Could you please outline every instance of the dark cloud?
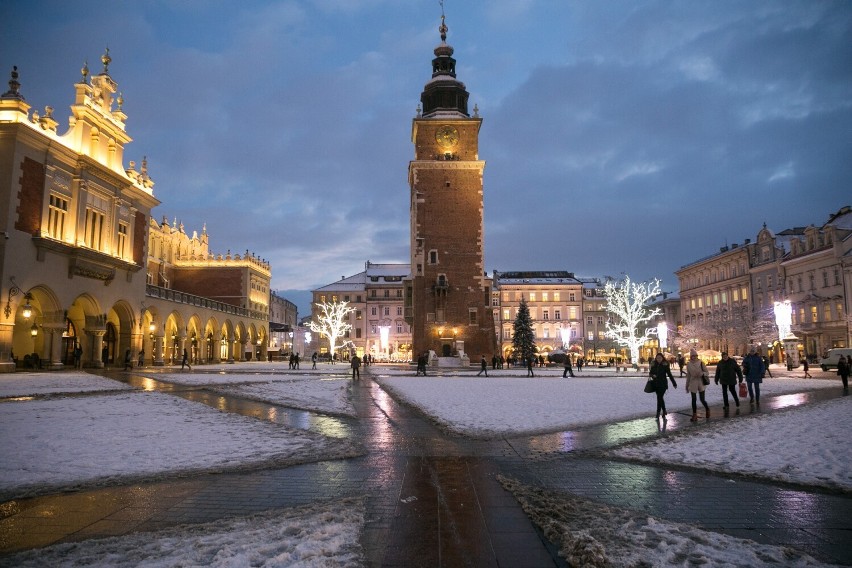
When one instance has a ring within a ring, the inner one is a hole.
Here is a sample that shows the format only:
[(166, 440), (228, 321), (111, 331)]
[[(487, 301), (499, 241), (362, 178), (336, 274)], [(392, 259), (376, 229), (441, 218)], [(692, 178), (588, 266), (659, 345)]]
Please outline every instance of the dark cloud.
[[(627, 273), (636, 280), (661, 277), (667, 290), (677, 289), (673, 271), (727, 243), (754, 237), (764, 221), (773, 229), (824, 222), (828, 214), (849, 202), (847, 185), (852, 166), (852, 5), (845, 1), (593, 2), (472, 0), (444, 4), (460, 76), (481, 110), (480, 157), (485, 160), (486, 264), (489, 270), (560, 268), (588, 276)], [(109, 70), (124, 94), (130, 136), (125, 161), (147, 158), (161, 205), (154, 217), (178, 218), (192, 231), (206, 223), (215, 252), (250, 250), (273, 263), (273, 288), (292, 291), (319, 286), (362, 270), (364, 261), (408, 261), (408, 162), (414, 157), (409, 133), (421, 90), (429, 78), (440, 13), (436, 2), (289, 1), (112, 3), (37, 1), (0, 3), (4, 32), (0, 38), (0, 69), (19, 65), (24, 94), (37, 109), (50, 103), (62, 117), (85, 58), (93, 72), (100, 72), (99, 56), (108, 44), (114, 59)]]

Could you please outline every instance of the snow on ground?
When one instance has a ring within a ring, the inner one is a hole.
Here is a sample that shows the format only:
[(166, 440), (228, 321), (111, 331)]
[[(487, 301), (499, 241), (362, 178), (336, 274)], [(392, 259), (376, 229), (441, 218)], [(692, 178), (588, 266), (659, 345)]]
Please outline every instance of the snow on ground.
[(852, 446), (848, 439), (852, 426), (852, 399), (847, 397), (770, 414), (757, 415), (747, 420), (730, 421), (711, 428), (703, 428), (698, 432), (620, 448), (609, 452), (619, 457), (642, 461), (681, 464), (722, 472), (736, 472), (804, 484), (852, 491)]
[(365, 507), (361, 499), (346, 499), (340, 501), (282, 510), (273, 510), (252, 516), (227, 519), (203, 524), (188, 525), (152, 532), (51, 546), (0, 559), (0, 566), (14, 566), (22, 568), (52, 566), (109, 566), (115, 568), (145, 567), (150, 568), (185, 566), (240, 567), (244, 566), (263, 567), (299, 566), (304, 567), (352, 567), (364, 565), (363, 552), (357, 540), (364, 524)]
[(547, 538), (559, 547), (561, 556), (567, 559), (572, 566), (595, 567), (686, 567), (695, 566), (737, 568), (779, 567), (826, 567), (825, 563), (787, 547), (760, 544), (756, 542), (706, 530), (692, 525), (670, 522), (625, 509), (602, 504), (573, 495), (530, 487), (500, 475), (499, 480), (519, 501), (527, 514), (542, 530)]
[(22, 397), (63, 393), (120, 390), (131, 389), (128, 385), (80, 371), (52, 373), (45, 372), (33, 373), (16, 373), (0, 374), (0, 398), (13, 397)]
[[(41, 400), (0, 401), (0, 446), (11, 459), (0, 461), (0, 495), (44, 492), (99, 483), (170, 476), (183, 471), (217, 470), (341, 457), (355, 452), (350, 445), (260, 420), (230, 414), (159, 392), (115, 392), (122, 384), (81, 373), (19, 374), (0, 378), (0, 391), (4, 397), (102, 389), (114, 392)], [(348, 500), (305, 508), (277, 510), (259, 515), (40, 549), (0, 559), (0, 566), (164, 566), (187, 565), (237, 566), (354, 566), (364, 564), (357, 540), (364, 524), (363, 502)], [(468, 370), (441, 377), (414, 377), (410, 369), (375, 366), (368, 371), (384, 385), (452, 430), (479, 436), (517, 436), (525, 433), (555, 431), (590, 423), (611, 423), (654, 414), (654, 397), (642, 392), (643, 376), (613, 376), (598, 372), (595, 378), (560, 379), (561, 370), (549, 370), (545, 378), (501, 377), (476, 377)], [(532, 517), (569, 556), (604, 551), (612, 565), (685, 566), (819, 566), (813, 559), (782, 547), (767, 546), (586, 501), (573, 496), (549, 493), (504, 480)], [(823, 432), (849, 432), (849, 398), (789, 410), (705, 424), (636, 448), (630, 459), (677, 461), (671, 456), (723, 455), (733, 440), (760, 476), (793, 479), (785, 464), (806, 459), (803, 469), (812, 470), (815, 479), (849, 484), (838, 464), (849, 465), (849, 453), (833, 453), (839, 442)], [(344, 365), (326, 365), (305, 375), (252, 373), (259, 368), (274, 369), (274, 365), (255, 363), (182, 374), (166, 368), (150, 376), (208, 388), (246, 389), (240, 396), (256, 395), (285, 402), (292, 396), (337, 408)], [(814, 389), (840, 387), (837, 380), (808, 380), (781, 378), (764, 381), (763, 397)], [(669, 409), (688, 409), (691, 398), (681, 389), (667, 393)], [(716, 467), (720, 471), (736, 471), (742, 460), (716, 464), (696, 463), (696, 467)], [(716, 405), (721, 400), (720, 388), (711, 384), (707, 400)], [(759, 452), (743, 446), (745, 439), (756, 448), (773, 449)], [(700, 451), (691, 447), (700, 442), (707, 445)], [(617, 452), (629, 452), (635, 448), (627, 445)], [(790, 456), (778, 458), (781, 447)]]
[(350, 378), (343, 371), (342, 367), (338, 366), (339, 373), (323, 373), (306, 374), (297, 371), (269, 374), (237, 372), (233, 373), (211, 373), (167, 374), (155, 376), (157, 380), (177, 384), (195, 386), (204, 386), (209, 390), (223, 394), (295, 408), (336, 415), (356, 416), (356, 412), (349, 399)]
[[(503, 437), (567, 430), (583, 425), (612, 422), (631, 418), (654, 415), (656, 407), (655, 395), (643, 393), (645, 375), (581, 377), (562, 379), (560, 373), (546, 377), (500, 377), (493, 373), (489, 378), (472, 376), (417, 376), (375, 368), (370, 371), (373, 378), (401, 399), (417, 407), (450, 430), (472, 437), (486, 438)], [(781, 379), (765, 379), (761, 389), (762, 397), (822, 388), (840, 388), (839, 382), (827, 380)], [(670, 388), (666, 396), (667, 410), (672, 411), (691, 409), (691, 398), (685, 390), (685, 379), (677, 379), (679, 389)], [(711, 383), (705, 395), (710, 405), (722, 403), (721, 387)]]
[(140, 478), (158, 478), (179, 473), (213, 470), (234, 470), (347, 457), (362, 453), (355, 442), (334, 439), (268, 422), (219, 411), (202, 404), (158, 392), (114, 393), (0, 403), (0, 443), (5, 457), (0, 463), (0, 497), (8, 498), (71, 487), (121, 483)]

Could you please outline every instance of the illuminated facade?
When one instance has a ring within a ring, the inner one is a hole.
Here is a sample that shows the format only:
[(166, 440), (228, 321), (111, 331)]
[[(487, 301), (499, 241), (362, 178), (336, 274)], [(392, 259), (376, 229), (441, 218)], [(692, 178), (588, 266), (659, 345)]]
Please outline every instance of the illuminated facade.
[(567, 271), (551, 271), (499, 272), (495, 270), (492, 276), (493, 287), (492, 304), (496, 331), (499, 339), (500, 350), (505, 358), (512, 354), (513, 328), (522, 297), (527, 302), (539, 353), (546, 357), (553, 350), (563, 348), (579, 354), (584, 352), (583, 294), (584, 286), (583, 281)]
[[(178, 227), (152, 222), (151, 211), (158, 203), (145, 159), (124, 165), (124, 149), (131, 139), (125, 130), (123, 100), (109, 71), (111, 60), (107, 52), (102, 58), (103, 72), (93, 76), (83, 67), (65, 133), (61, 133), (49, 105), (42, 113), (32, 110), (22, 94), (17, 69), (13, 70), (8, 89), (0, 98), (0, 291), (4, 305), (0, 320), (0, 370), (7, 372), (36, 360), (41, 368), (58, 369), (73, 363), (75, 346), (82, 348), (81, 365), (96, 368), (113, 363), (122, 364), (128, 350), (135, 362), (144, 348), (146, 363), (162, 364), (175, 358), (195, 339), (194, 351), (205, 361), (238, 359), (251, 351), (240, 342), (264, 343), (269, 303), (261, 297), (264, 286), (268, 293), (269, 265), (252, 258), (214, 259), (207, 251), (206, 240), (192, 243)], [(232, 287), (238, 297), (213, 299), (202, 289), (182, 290), (188, 271), (199, 271), (203, 266), (222, 273), (240, 272), (240, 284)]]
[[(410, 271), (410, 265), (397, 263), (373, 263), (367, 260), (364, 271), (312, 291), (313, 298), (312, 317), (317, 317), (315, 303), (347, 302), (355, 310), (350, 314), (348, 323), (353, 327), (338, 343), (346, 343), (342, 350), (347, 353), (369, 354), (377, 361), (411, 361), (411, 328), (404, 318), (404, 281)], [(319, 338), (319, 352), (324, 353), (328, 352), (328, 339)]]
[(491, 283), (484, 270), (484, 234), (483, 173), (486, 163), (478, 158), (478, 137), (482, 122), (475, 107), (473, 117), (468, 113), (468, 91), (456, 77), (453, 48), (446, 43), (446, 28), (442, 16), (441, 43), (435, 49), (432, 64), (432, 76), (421, 95), (422, 106), (412, 124), (412, 139), (416, 155), (409, 165), (410, 205), (410, 276), (406, 281), (406, 320), (411, 325), (414, 354), (431, 351), (450, 362), (466, 365), (470, 358), (485, 354), (488, 358), (497, 351), (491, 307)]

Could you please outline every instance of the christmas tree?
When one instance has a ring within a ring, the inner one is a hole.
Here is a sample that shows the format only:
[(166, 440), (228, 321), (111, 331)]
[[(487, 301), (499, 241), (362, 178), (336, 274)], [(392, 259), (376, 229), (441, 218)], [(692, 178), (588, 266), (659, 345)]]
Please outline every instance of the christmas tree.
[(523, 362), (535, 356), (537, 351), (533, 326), (528, 307), (523, 296), (520, 301), (520, 305), (513, 326), (513, 337), (512, 342), (515, 355), (522, 358)]

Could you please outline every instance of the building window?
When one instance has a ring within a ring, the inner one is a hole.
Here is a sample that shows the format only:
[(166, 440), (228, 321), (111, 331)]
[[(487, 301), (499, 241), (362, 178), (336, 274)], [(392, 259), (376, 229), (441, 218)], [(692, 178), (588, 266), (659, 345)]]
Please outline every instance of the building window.
[(385, 298), (389, 298), (390, 296), (390, 290), (386, 289), (384, 291), (384, 296)]
[(597, 320), (598, 326), (603, 326), (604, 324), (604, 317), (602, 316), (597, 316)]
[(122, 258), (125, 256), (128, 229), (128, 225), (120, 222), (118, 226), (118, 231), (116, 247), (116, 255)]
[(592, 331), (588, 331), (587, 333), (587, 337), (589, 341), (593, 341), (594, 339), (594, 332)]
[(577, 307), (576, 306), (572, 306), (570, 307), (569, 308), (569, 318), (570, 320), (574, 320), (578, 319), (577, 311)]
[(818, 314), (817, 307), (815, 306), (811, 306), (811, 316), (812, 322), (817, 322), (818, 320)]
[(499, 307), (499, 297), (495, 296), (493, 297), (492, 298), (492, 307)]
[(549, 293), (547, 292), (542, 292), (542, 301), (547, 302), (549, 298)]
[(356, 335), (356, 339), (360, 339), (362, 336), (362, 332), (361, 328), (357, 328), (355, 329)]
[(385, 308), (384, 306), (384, 316), (389, 316), (390, 314), (390, 307), (386, 306)]
[(549, 310), (545, 309), (542, 313), (542, 319), (545, 320), (549, 320)]
[(549, 327), (544, 327), (543, 330), (543, 338), (545, 339), (549, 339), (550, 335), (550, 331)]
[(429, 264), (437, 264), (438, 262), (438, 255), (437, 250), (434, 249), (429, 251)]
[(553, 295), (553, 299), (555, 302), (559, 302), (560, 300), (560, 292), (554, 292)]
[(377, 307), (373, 306), (372, 308), (371, 306), (371, 314), (372, 316), (376, 316), (377, 314)]
[(702, 297), (698, 297), (697, 300), (697, 305), (698, 309), (704, 308), (703, 307), (703, 299)]
[(402, 316), (403, 314), (403, 308), (402, 306), (398, 306), (397, 309), (397, 316)]
[(561, 320), (561, 310), (559, 309), (555, 309), (554, 312), (554, 319), (557, 320)]
[(836, 309), (837, 317), (838, 320), (843, 320), (844, 318), (843, 302), (838, 302), (836, 305)]
[(573, 293), (569, 293), (569, 301), (574, 302), (572, 301), (576, 301), (575, 298), (575, 293), (571, 292)]
[(590, 327), (593, 325), (593, 317), (591, 316), (587, 316), (586, 324)]
[(370, 295), (372, 298), (376, 298), (377, 294), (375, 289), (373, 289), (370, 291)]
[(397, 322), (396, 326), (396, 330), (397, 334), (401, 334), (405, 331), (403, 329), (403, 325), (401, 322)]
[(832, 320), (831, 313), (831, 307), (829, 303), (825, 303), (824, 306), (824, 316), (823, 321), (830, 321)]
[(320, 295), (320, 303), (326, 303), (326, 296), (324, 295)]
[(509, 308), (505, 308), (503, 311), (503, 318), (504, 320), (508, 320), (511, 318), (510, 314), (510, 310)]
[(86, 208), (85, 238), (85, 244), (90, 248), (97, 250), (101, 250), (104, 220), (105, 218), (104, 214), (91, 208)]
[(375, 335), (377, 332), (377, 324), (371, 324), (371, 334)]
[(476, 325), (478, 324), (478, 320), (477, 309), (475, 308), (469, 308), (469, 325)]
[(529, 297), (529, 301), (532, 302), (536, 301), (536, 293), (534, 292), (530, 292)]
[(398, 298), (402, 298), (403, 296), (403, 290), (401, 289), (397, 289), (396, 292), (396, 297)]
[(350, 296), (348, 295), (344, 295), (343, 300), (345, 302), (350, 302)]
[(837, 285), (841, 285), (840, 272), (838, 268), (834, 268), (834, 284)]
[(362, 311), (360, 310), (356, 310), (356, 320), (361, 320), (362, 318)]
[(50, 237), (59, 240), (64, 239), (64, 227), (65, 219), (68, 209), (68, 201), (61, 197), (50, 194), (48, 226), (48, 232)]
[(808, 274), (809, 280), (809, 282), (810, 288), (808, 289), (812, 291), (815, 290), (815, 277), (813, 273)]
[(742, 287), (741, 292), (741, 298), (743, 301), (747, 301), (748, 299), (748, 291), (746, 287)]
[(828, 273), (825, 269), (822, 273), (823, 281), (823, 287), (827, 287), (829, 286), (829, 282)]

